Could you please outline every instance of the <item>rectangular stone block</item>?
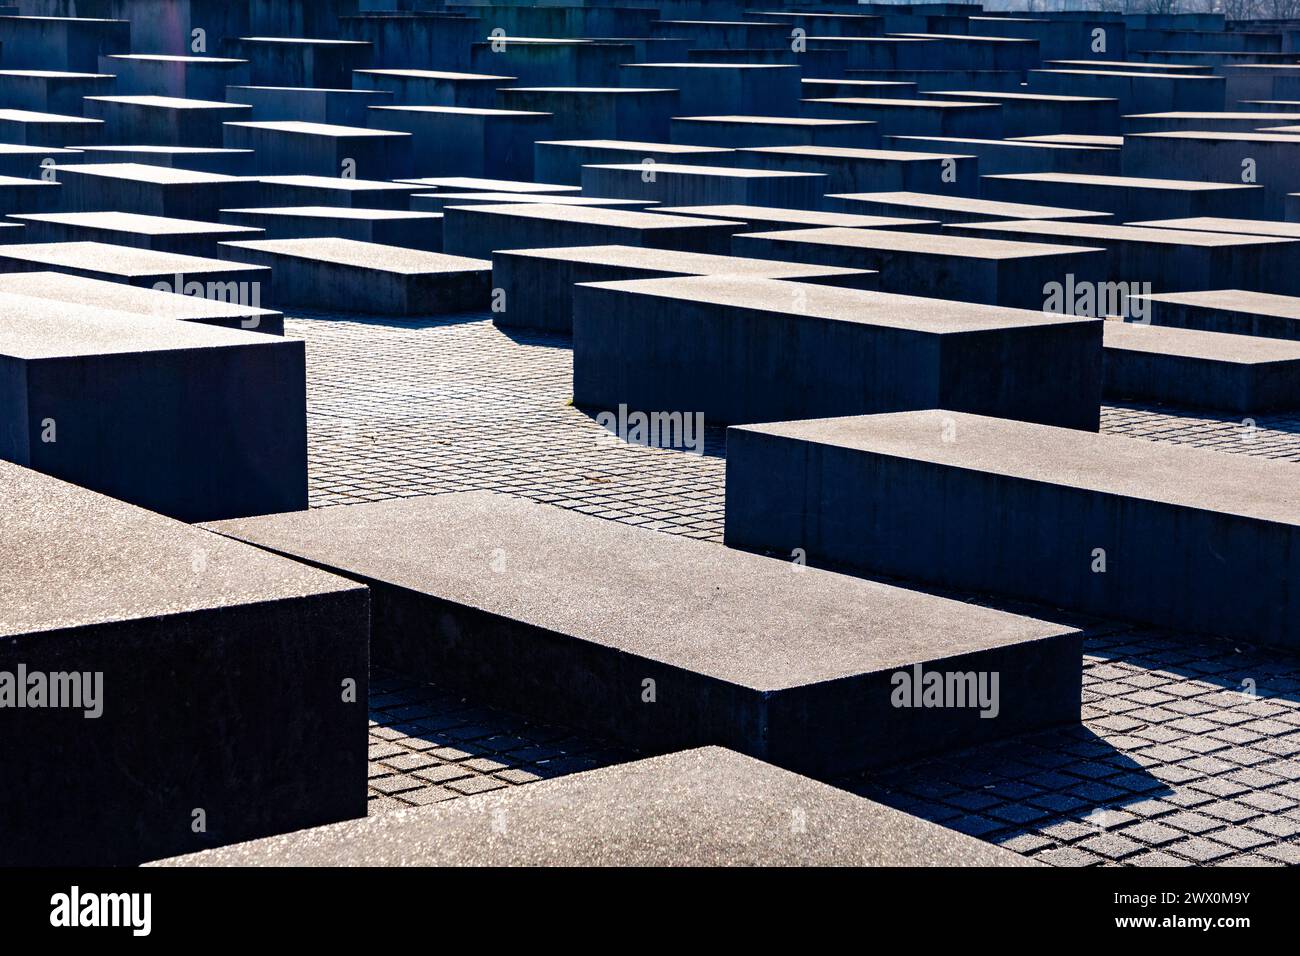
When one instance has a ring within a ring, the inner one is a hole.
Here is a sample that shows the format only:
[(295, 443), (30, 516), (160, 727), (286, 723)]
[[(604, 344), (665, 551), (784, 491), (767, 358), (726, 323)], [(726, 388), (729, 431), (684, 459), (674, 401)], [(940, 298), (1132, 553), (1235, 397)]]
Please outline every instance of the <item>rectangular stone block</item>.
[(252, 171), (254, 155), (251, 150), (238, 150), (213, 147), (160, 146), (138, 145), (95, 145), (79, 147), (75, 152), (76, 158), (55, 159), (66, 164), (140, 164), (238, 177)]
[(0, 274), (0, 292), (123, 313), (177, 321), (187, 321), (276, 335), (283, 335), (283, 314), (276, 311), (219, 299), (132, 286), (120, 283), (55, 272), (22, 272)]
[(503, 109), (549, 114), (547, 137), (553, 139), (610, 139), (655, 142), (668, 140), (670, 117), (680, 112), (678, 106), (679, 92), (675, 89), (650, 88), (630, 86), (592, 87), (541, 86), (507, 86), (497, 92), (498, 103)]
[(1147, 401), (1247, 415), (1300, 408), (1300, 344), (1270, 338), (1113, 321), (1105, 323), (1103, 393), (1108, 399)]
[[(1010, 851), (722, 748), (710, 747), (654, 757), (396, 815), (388, 815), (166, 860), (153, 865), (173, 867), (238, 866), (394, 866), (403, 863), (430, 866), (748, 866), (841, 865), (878, 866), (1018, 866), (1036, 864)], [(510, 841), (494, 840), (493, 820), (510, 819)], [(802, 809), (803, 828), (790, 826), (791, 806)]]
[(463, 176), (528, 180), (533, 178), (533, 143), (550, 136), (550, 114), (530, 111), (418, 105), (408, 106), (372, 107), (368, 123), (373, 129), (401, 131), (412, 140), (413, 155), (418, 158), (418, 171), (427, 176)]
[(998, 138), (1003, 134), (999, 104), (950, 100), (870, 98), (864, 97), (804, 100), (802, 106), (809, 115), (824, 118), (873, 122), (881, 135), (960, 136), (987, 136)]
[(273, 268), (277, 282), (274, 302), (287, 306), (300, 306), (338, 312), (343, 305), (350, 312), (413, 316), (481, 310), (489, 306), (491, 263), (487, 261), (339, 238), (305, 238), (221, 243), (221, 256), (235, 261)]
[(738, 224), (737, 233), (813, 228), (836, 228), (904, 230), (926, 232), (937, 232), (938, 223), (932, 220), (805, 209), (723, 204), (662, 207), (656, 207), (654, 211), (672, 215), (700, 216), (734, 221)]
[(393, 94), (396, 105), (423, 105), (492, 108), (497, 104), (496, 90), (516, 82), (514, 77), (438, 70), (406, 69), (370, 69), (354, 71), (352, 82), (354, 89), (385, 91)]
[(1228, 181), (1215, 182), (1102, 175), (1059, 173), (1023, 173), (981, 176), (981, 196), (994, 200), (1106, 210), (1123, 220), (1256, 214), (1264, 212), (1266, 195), (1260, 186)]
[(252, 189), (253, 203), (228, 203), (226, 207), (255, 205), (260, 207), (304, 205), (406, 210), (411, 196), (428, 188), (414, 184), (381, 180), (343, 178), (338, 176), (287, 175), (259, 177)]
[(678, 116), (670, 120), (670, 137), (674, 143), (729, 148), (780, 146), (814, 146), (870, 148), (879, 146), (880, 136), (877, 126), (869, 121), (802, 117), (777, 117), (730, 115)]
[(1238, 289), (1215, 289), (1192, 292), (1157, 294), (1139, 296), (1153, 325), (1283, 339), (1300, 340), (1300, 298)]
[[(998, 104), (1002, 135), (1012, 137), (1054, 133), (1064, 130), (1084, 134), (1113, 135), (1120, 132), (1120, 109), (1115, 98), (1035, 93), (979, 90), (975, 87), (927, 93), (933, 99), (972, 102), (990, 102)], [(978, 135), (991, 136), (989, 130)]]
[(98, 69), (99, 56), (131, 52), (131, 25), (128, 21), (70, 16), (20, 16), (0, 15), (0, 46), (4, 51), (4, 62), (7, 67), (22, 69), (51, 69), (74, 72), (92, 72)]
[[(0, 672), (75, 676), (94, 707), (6, 708), (0, 729), (6, 771), (0, 778), (0, 864), (8, 866), (128, 866), (154, 859), (366, 815), (366, 716), (368, 611), (366, 591), (356, 584), (7, 462), (0, 462), (0, 538)], [(205, 810), (206, 832), (194, 832), (195, 808)], [(343, 686), (354, 681), (357, 703), (343, 703)]]
[[(1254, 191), (1263, 194), (1253, 203), (1219, 204), (1217, 212), (1203, 211), (1199, 215), (1212, 215), (1282, 219), (1286, 194), (1300, 190), (1300, 134), (1278, 132), (1180, 131), (1129, 134), (1124, 137), (1123, 164), (1126, 175), (1165, 175), (1170, 170), (1180, 170), (1180, 175), (1209, 182), (1232, 183), (1255, 183)], [(1131, 218), (1172, 218), (1174, 214), (1164, 217), (1135, 216)]]
[(738, 255), (881, 271), (881, 288), (888, 292), (1037, 310), (1043, 310), (1050, 284), (1064, 282), (1069, 274), (1081, 281), (1100, 281), (1106, 277), (1107, 258), (1103, 249), (1023, 241), (974, 239), (962, 236), (881, 229), (832, 228), (788, 229), (772, 232), (742, 233), (732, 239), (732, 250)]
[(574, 402), (581, 407), (679, 410), (703, 413), (708, 424), (728, 424), (943, 406), (1094, 430), (1098, 427), (1101, 378), (1101, 320), (750, 277), (722, 276), (652, 279), (579, 285), (574, 292)]
[(584, 194), (648, 200), (665, 205), (703, 205), (726, 204), (796, 208), (817, 208), (827, 188), (828, 178), (825, 174), (666, 162), (590, 165), (582, 167), (581, 180)]
[[(1079, 720), (1080, 634), (1071, 628), (814, 569), (793, 575), (789, 563), (637, 528), (555, 507), (489, 493), (460, 493), (356, 505), (212, 526), (229, 536), (344, 574), (371, 586), (373, 660), (416, 678), (434, 678), (444, 687), (471, 689), (488, 700), (657, 753), (706, 744), (719, 744), (798, 771), (822, 774), (879, 764), (1035, 727)], [(998, 716), (983, 719), (977, 706), (923, 709), (892, 706), (891, 675), (919, 666), (931, 671), (999, 673)], [(505, 560), (501, 576), (491, 571), (494, 555)], [(656, 704), (645, 704), (646, 687), (653, 687)]]
[(257, 235), (231, 235), (228, 239), (263, 239), (336, 238), (436, 252), (442, 248), (442, 217), (440, 213), (414, 212), (394, 210), (320, 206), (289, 206), (222, 210), (223, 222), (236, 224)]
[(713, 147), (682, 146), (677, 144), (600, 139), (596, 140), (539, 141), (534, 144), (534, 174), (540, 181), (562, 184), (581, 185), (583, 166), (602, 164), (644, 164), (648, 160), (658, 164), (698, 163), (708, 165), (710, 161), (730, 156), (730, 150)]
[(733, 428), (728, 434), (726, 540), (734, 546), (777, 550), (804, 549), (810, 561), (982, 593), (1004, 594), (1095, 614), (1294, 649), (1300, 642), (1295, 581), (1300, 579), (1300, 503), (1291, 463), (1170, 443), (1072, 430), (942, 410)]
[(257, 85), (278, 85), (299, 87), (349, 89), (352, 70), (370, 67), (373, 48), (368, 42), (331, 38), (329, 34), (299, 34), (273, 34), (228, 38), (226, 44), (230, 55), (248, 61), (250, 82)]
[(680, 90), (677, 115), (685, 116), (725, 114), (789, 116), (800, 114), (800, 68), (792, 65), (737, 63), (633, 63), (625, 60), (619, 71), (619, 84)]
[(415, 157), (413, 140), (410, 133), (315, 123), (281, 121), (277, 122), (229, 122), (224, 125), (224, 143), (227, 148), (254, 150), (256, 172), (265, 175), (307, 175), (390, 179), (413, 174)]
[(189, 99), (152, 95), (89, 96), (85, 100), (85, 116), (104, 121), (102, 143), (125, 145), (140, 143), (200, 147), (221, 147), (223, 142), (223, 123), (252, 119), (252, 107), (243, 103)]
[(960, 153), (975, 156), (981, 174), (1052, 172), (1092, 174), (1117, 174), (1121, 171), (1120, 150), (1104, 147), (1056, 143), (1031, 142), (1006, 139), (981, 139), (968, 137), (908, 136), (889, 135), (884, 138), (884, 146), (890, 149), (948, 154)]
[(6, 320), (0, 328), (0, 392), (9, 397), (0, 407), (0, 458), (187, 522), (306, 508), (307, 490), (304, 351), (302, 342), (258, 333), (122, 313), (46, 299), (9, 295), (0, 299)]
[(737, 150), (737, 163), (762, 169), (822, 173), (827, 176), (825, 193), (861, 192), (881, 189), (947, 193), (957, 195), (977, 195), (980, 184), (976, 160), (973, 156), (957, 153), (945, 155), (914, 151), (812, 147), (774, 147)]
[(357, 127), (367, 127), (370, 106), (391, 105), (394, 100), (392, 94), (380, 91), (345, 89), (322, 89), (306, 87), (231, 85), (224, 92), (225, 98), (232, 103), (248, 104), (247, 115), (229, 118), (258, 121), (291, 121)]
[(14, 144), (59, 147), (75, 147), (99, 142), (103, 132), (103, 121), (78, 115), (63, 115), (9, 108), (0, 108), (0, 135), (4, 142)]
[(271, 270), (260, 266), (241, 265), (208, 258), (93, 241), (64, 241), (40, 243), (16, 243), (0, 246), (0, 271), (53, 271), (150, 288), (165, 287), (167, 291), (182, 292), (193, 289), (207, 297), (255, 305), (271, 299)]
[(1016, 219), (1105, 221), (1111, 218), (1110, 213), (1066, 208), (1001, 202), (940, 194), (908, 192), (872, 192), (868, 193), (833, 194), (826, 197), (829, 207), (851, 213), (875, 216), (920, 217), (946, 224)]
[(874, 290), (878, 285), (878, 274), (867, 270), (836, 268), (620, 245), (599, 245), (555, 248), (505, 250), (493, 252), (493, 288), (504, 291), (503, 308), (492, 315), (497, 326), (534, 328), (567, 334), (572, 332), (573, 288), (576, 283), (602, 282), (671, 276), (726, 275), (786, 279)]
[(138, 163), (85, 163), (54, 166), (55, 174), (62, 185), (64, 209), (73, 212), (109, 211), (162, 217), (208, 221), (216, 220), (220, 209), (248, 204), (244, 201), (256, 190), (255, 181), (246, 178)]
[(11, 214), (11, 218), (25, 225), (24, 241), (28, 243), (87, 242), (105, 243), (193, 256), (214, 256), (218, 241), (261, 238), (264, 230), (238, 225), (159, 217), (119, 212), (85, 212), (81, 213)]
[(76, 116), (83, 115), (83, 97), (111, 94), (115, 86), (115, 77), (101, 73), (82, 73), (40, 69), (26, 70), (0, 70), (0, 99), (9, 107), (26, 111)]
[[(249, 62), (243, 59), (202, 55), (152, 53), (118, 54), (100, 58), (100, 71), (117, 76), (116, 92), (124, 94), (158, 96), (217, 101), (225, 99), (227, 86), (247, 85), (250, 81)], [(187, 51), (192, 41), (187, 32), (185, 47)], [(160, 48), (148, 47), (152, 51)]]
[(944, 228), (953, 233), (985, 238), (1008, 238), (1106, 249), (1106, 278), (1127, 285), (1126, 294), (1194, 290), (1226, 285), (1244, 288), (1279, 288), (1295, 281), (1284, 265), (1295, 253), (1294, 240), (1270, 237), (1061, 220), (1053, 221), (1024, 220), (957, 224)]
[(671, 216), (648, 212), (617, 209), (550, 205), (545, 203), (523, 203), (444, 207), (443, 248), (450, 253), (488, 259), (498, 249), (531, 249), (564, 246), (613, 244), (716, 254), (727, 254), (736, 222), (699, 217)]
[(1121, 114), (1172, 111), (1218, 111), (1225, 107), (1225, 82), (1222, 76), (1189, 75), (1185, 73), (1153, 73), (1149, 71), (1089, 70), (1051, 70), (1033, 69), (1028, 72), (1028, 86), (1032, 92), (1112, 98), (1117, 100)]

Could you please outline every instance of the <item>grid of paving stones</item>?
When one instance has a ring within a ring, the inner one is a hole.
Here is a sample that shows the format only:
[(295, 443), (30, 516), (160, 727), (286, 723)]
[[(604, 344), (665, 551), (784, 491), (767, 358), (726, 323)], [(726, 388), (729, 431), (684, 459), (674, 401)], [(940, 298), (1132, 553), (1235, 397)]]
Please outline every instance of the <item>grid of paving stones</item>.
[[(1300, 660), (1227, 642), (1105, 625), (1090, 628), (1086, 646), (1082, 727), (1040, 734), (838, 782), (848, 789), (1057, 865), (1300, 864)], [(317, 507), (452, 491), (491, 489), (671, 533), (720, 541), (723, 515), (724, 434), (708, 428), (701, 454), (626, 444), (570, 403), (571, 355), (560, 336), (506, 334), (481, 315), (422, 321), (359, 320), (317, 315), (286, 320), (287, 334), (305, 339), (308, 350), (311, 505)], [(376, 675), (371, 700), (371, 812), (430, 803), (629, 759), (633, 753), (393, 675)], [(1133, 404), (1104, 407), (1103, 431), (1300, 461), (1300, 416), (1245, 420)]]

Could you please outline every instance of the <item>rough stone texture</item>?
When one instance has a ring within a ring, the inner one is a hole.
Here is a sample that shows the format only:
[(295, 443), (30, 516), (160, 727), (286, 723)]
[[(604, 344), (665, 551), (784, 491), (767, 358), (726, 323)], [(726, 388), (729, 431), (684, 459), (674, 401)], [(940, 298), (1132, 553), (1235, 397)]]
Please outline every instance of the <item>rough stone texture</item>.
[(709, 747), (648, 759), (439, 806), (411, 810), (160, 862), (164, 866), (481, 866), (779, 866), (802, 865), (913, 866), (1018, 866), (1026, 862), (1012, 853), (721, 748)]
[[(214, 524), (220, 532), (367, 582), (374, 606), (372, 652), (377, 663), (482, 694), (487, 698), (620, 739), (654, 752), (716, 742), (795, 769), (849, 769), (896, 759), (900, 749), (927, 751), (1075, 719), (1073, 684), (1078, 678), (1079, 633), (1066, 626), (994, 612), (814, 569), (793, 570), (788, 562), (705, 546), (503, 496), (479, 494), (428, 497)], [(971, 707), (900, 709), (890, 703), (892, 673), (918, 664), (929, 670), (1000, 672), (1000, 711), (990, 720)], [(587, 595), (583, 602), (554, 600), (564, 593)]]
[[(0, 781), (0, 862), (6, 865), (121, 865), (361, 815), (365, 812), (362, 754), (367, 663), (367, 599), (364, 589), (338, 578), (8, 463), (0, 461), (0, 538), (0, 670), (100, 672), (102, 715), (88, 720), (81, 709), (11, 709), (0, 723), (6, 771)], [(207, 833), (191, 829), (196, 806), (206, 811)], [(356, 681), (356, 703), (342, 702), (343, 680)]]

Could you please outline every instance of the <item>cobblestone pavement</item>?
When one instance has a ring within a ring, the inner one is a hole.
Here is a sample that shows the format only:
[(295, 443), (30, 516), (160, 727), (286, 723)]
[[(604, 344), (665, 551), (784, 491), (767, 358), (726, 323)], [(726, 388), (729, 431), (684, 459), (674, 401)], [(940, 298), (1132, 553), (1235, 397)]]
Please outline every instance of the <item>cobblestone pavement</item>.
[[(1082, 725), (837, 782), (854, 791), (1057, 865), (1300, 864), (1300, 659), (1215, 640), (1198, 640), (1125, 626), (1091, 628), (1086, 645)], [(570, 353), (563, 338), (502, 333), (483, 316), (410, 322), (312, 317), (286, 320), (287, 334), (307, 340), (312, 507), (472, 489), (497, 490), (657, 530), (717, 541), (723, 529), (724, 438), (720, 430), (707, 430), (701, 455), (616, 442), (590, 416), (570, 406)], [(524, 719), (394, 675), (376, 674), (371, 699), (371, 811), (430, 803), (632, 758), (631, 752)], [(1118, 403), (1103, 409), (1103, 431), (1300, 462), (1300, 416), (1236, 418)]]

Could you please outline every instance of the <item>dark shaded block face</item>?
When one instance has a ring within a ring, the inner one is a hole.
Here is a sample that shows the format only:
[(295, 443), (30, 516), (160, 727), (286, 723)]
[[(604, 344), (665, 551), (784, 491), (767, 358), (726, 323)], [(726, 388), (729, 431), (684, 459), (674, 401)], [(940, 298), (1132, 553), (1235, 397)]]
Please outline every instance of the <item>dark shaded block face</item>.
[(0, 569), (0, 737), (7, 769), (0, 782), (0, 863), (7, 865), (121, 865), (364, 814), (368, 613), (365, 589), (4, 462), (0, 478), (7, 505), (0, 527), (7, 545)]

